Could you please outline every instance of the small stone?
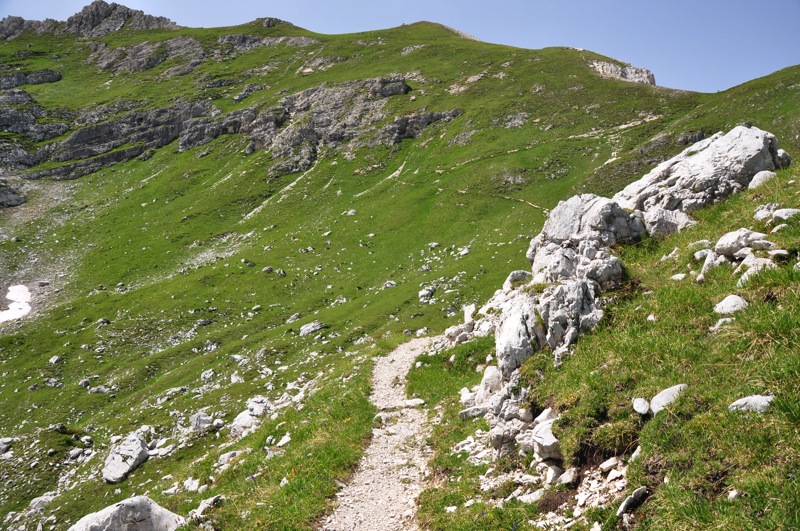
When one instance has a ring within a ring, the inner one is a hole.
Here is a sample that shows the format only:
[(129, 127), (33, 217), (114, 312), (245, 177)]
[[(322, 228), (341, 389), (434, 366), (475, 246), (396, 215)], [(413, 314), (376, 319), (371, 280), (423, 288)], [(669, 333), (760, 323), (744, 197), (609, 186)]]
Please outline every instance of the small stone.
[(737, 295), (729, 295), (714, 307), (715, 312), (721, 315), (729, 315), (742, 310), (748, 307), (748, 303), (741, 297)]
[(616, 514), (618, 518), (623, 514), (632, 511), (639, 506), (643, 502), (647, 495), (647, 487), (639, 487), (629, 496), (624, 500), (618, 509)]
[(576, 485), (579, 478), (579, 474), (578, 469), (574, 467), (570, 467), (557, 479), (556, 483), (572, 487)]
[(425, 404), (424, 400), (420, 398), (413, 398), (415, 399), (411, 399), (404, 401), (403, 406), (405, 408), (416, 408), (421, 406)]
[(621, 461), (618, 457), (612, 457), (600, 464), (598, 468), (603, 474), (613, 469), (619, 465)]
[(737, 400), (728, 406), (728, 410), (732, 412), (735, 411), (748, 411), (762, 414), (766, 412), (769, 407), (771, 402), (774, 398), (773, 396), (757, 395), (754, 395), (746, 397)]
[(634, 410), (641, 415), (647, 415), (650, 409), (650, 405), (649, 401), (643, 398), (634, 398), (632, 402)]
[(651, 399), (650, 406), (654, 416), (668, 405), (674, 402), (684, 391), (689, 386), (685, 384), (679, 384), (662, 391)]

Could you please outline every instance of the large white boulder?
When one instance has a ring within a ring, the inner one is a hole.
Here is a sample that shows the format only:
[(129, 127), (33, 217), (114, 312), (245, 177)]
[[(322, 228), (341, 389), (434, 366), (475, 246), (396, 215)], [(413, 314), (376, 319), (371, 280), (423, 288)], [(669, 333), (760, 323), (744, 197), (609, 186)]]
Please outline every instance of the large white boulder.
[(126, 479), (129, 473), (138, 467), (147, 460), (149, 456), (147, 444), (143, 434), (138, 431), (130, 433), (120, 444), (113, 447), (105, 462), (102, 474), (105, 481), (111, 484), (118, 483)]
[(612, 198), (624, 209), (647, 211), (656, 208), (689, 212), (719, 201), (747, 187), (754, 176), (761, 171), (770, 170), (787, 165), (789, 159), (779, 156), (777, 139), (770, 133), (754, 127), (738, 126), (726, 134), (718, 133), (689, 147), (677, 156), (662, 163), (636, 182), (630, 184)]
[(146, 496), (136, 496), (119, 502), (97, 512), (86, 515), (67, 530), (70, 531), (172, 531), (186, 524), (184, 518), (160, 506)]

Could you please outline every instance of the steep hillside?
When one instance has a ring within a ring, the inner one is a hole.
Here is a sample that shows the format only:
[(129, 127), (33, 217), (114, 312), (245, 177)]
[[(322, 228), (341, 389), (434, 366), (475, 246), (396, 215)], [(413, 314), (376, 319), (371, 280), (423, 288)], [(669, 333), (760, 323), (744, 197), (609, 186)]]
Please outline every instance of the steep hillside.
[[(97, 1), (68, 22), (36, 24), (8, 18), (1, 22), (0, 61), (0, 203), (0, 287), (26, 285), (32, 296), (30, 315), (0, 324), (0, 450), (0, 522), (8, 528), (68, 527), (85, 514), (138, 493), (183, 516), (213, 494), (227, 497), (214, 518), (216, 528), (309, 528), (329, 509), (338, 482), (346, 481), (370, 435), (374, 410), (367, 400), (372, 359), (412, 336), (439, 332), (461, 320), (463, 305), (484, 303), (513, 269), (529, 269), (524, 250), (557, 202), (581, 190), (610, 195), (695, 141), (745, 121), (773, 133), (790, 154), (800, 153), (800, 68), (794, 67), (719, 94), (697, 94), (603, 77), (591, 64), (618, 61), (576, 49), (526, 50), (477, 42), (431, 22), (347, 35), (320, 35), (271, 18), (232, 28), (191, 29)], [(146, 462), (110, 482), (102, 474), (110, 450), (130, 436), (152, 447)]]

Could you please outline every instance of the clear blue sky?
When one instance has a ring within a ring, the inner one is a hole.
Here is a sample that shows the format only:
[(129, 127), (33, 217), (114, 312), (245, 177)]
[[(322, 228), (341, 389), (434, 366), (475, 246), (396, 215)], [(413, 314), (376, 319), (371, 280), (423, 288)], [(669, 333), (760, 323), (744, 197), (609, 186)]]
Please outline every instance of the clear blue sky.
[[(261, 17), (277, 17), (316, 32), (334, 34), (387, 28), (422, 20), (437, 22), (462, 30), (484, 41), (534, 49), (551, 46), (570, 46), (587, 49), (652, 70), (659, 85), (706, 92), (722, 90), (800, 62), (800, 0), (493, 0), (407, 0), (401, 1), (309, 0), (119, 0), (120, 4), (155, 15), (165, 16), (181, 25), (195, 27), (214, 27), (240, 24)], [(48, 19), (65, 20), (91, 0), (0, 0), (0, 18), (10, 14), (36, 20)]]

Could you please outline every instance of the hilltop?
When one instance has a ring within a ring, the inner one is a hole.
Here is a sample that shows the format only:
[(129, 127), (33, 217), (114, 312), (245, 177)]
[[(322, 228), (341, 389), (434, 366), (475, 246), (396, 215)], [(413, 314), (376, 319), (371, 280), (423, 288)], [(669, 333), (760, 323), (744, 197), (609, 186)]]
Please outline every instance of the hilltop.
[[(230, 28), (190, 29), (116, 4), (97, 1), (66, 21), (0, 21), (0, 287), (24, 286), (30, 293), (30, 314), (0, 324), (0, 480), (0, 522), (10, 529), (67, 528), (83, 516), (135, 495), (145, 495), (182, 518), (212, 496), (225, 497), (204, 525), (220, 529), (320, 527), (333, 510), (336, 492), (348, 482), (372, 436), (377, 409), (369, 400), (373, 362), (413, 337), (434, 337), (463, 322), (464, 306), (483, 306), (514, 270), (532, 271), (525, 252), (559, 202), (580, 193), (611, 197), (663, 162), (743, 123), (770, 133), (790, 156), (800, 154), (800, 67), (792, 67), (717, 94), (700, 94), (655, 86), (652, 73), (588, 51), (566, 48), (527, 50), (479, 42), (430, 21), (346, 35), (321, 35), (271, 17)], [(618, 252), (624, 265), (624, 281), (605, 292), (599, 329), (580, 338), (555, 368), (552, 355), (530, 357), (518, 370), (530, 392), (519, 404), (532, 415), (549, 407), (560, 414), (563, 459), (587, 468), (600, 458), (627, 458), (640, 443), (648, 468), (630, 469), (629, 476), (650, 488), (640, 525), (686, 527), (727, 514), (735, 525), (751, 525), (794, 471), (797, 391), (790, 382), (795, 363), (762, 365), (752, 359), (797, 350), (792, 318), (796, 220), (778, 237), (789, 258), (747, 290), (751, 316), (720, 336), (706, 336), (710, 301), (738, 280), (713, 269), (702, 287), (677, 289), (667, 279), (693, 261), (688, 244), (752, 224), (753, 207), (772, 202), (795, 208), (797, 164), (779, 170), (772, 184), (691, 214), (701, 223), (668, 239), (651, 236)], [(487, 357), (499, 355), (491, 335), (445, 350), (432, 347), (409, 375), (408, 398), (424, 397), (423, 416), (441, 412), (431, 444), (435, 454), (417, 522), (436, 528), (471, 528), (486, 514), (485, 526), (526, 526), (537, 514), (558, 508), (510, 501), (506, 511), (480, 500), (461, 510), (489, 468), (505, 471), (529, 464), (516, 454), (475, 466), (449, 452), (487, 420), (460, 421), (458, 389), (480, 383)], [(726, 432), (741, 425), (717, 413), (719, 404), (744, 388), (772, 393), (783, 406), (745, 425), (750, 454), (722, 460)], [(694, 390), (675, 414), (640, 423), (628, 401), (688, 380)], [(616, 525), (615, 510), (605, 506), (579, 525)], [(703, 493), (693, 520), (680, 513), (689, 491)], [(707, 434), (707, 454), (696, 453), (683, 429)], [(717, 350), (708, 360), (687, 346), (691, 356), (669, 350), (689, 342)], [(731, 489), (748, 493), (746, 508), (719, 502)], [(491, 499), (505, 499), (518, 487), (508, 482), (492, 487)], [(779, 502), (774, 524), (791, 526), (792, 512)], [(719, 357), (728, 350), (745, 363), (740, 371)], [(760, 470), (773, 457), (776, 481), (768, 482)], [(631, 360), (656, 349), (641, 369)], [(655, 325), (642, 323), (641, 312), (656, 314)], [(131, 459), (115, 458), (125, 445)]]

